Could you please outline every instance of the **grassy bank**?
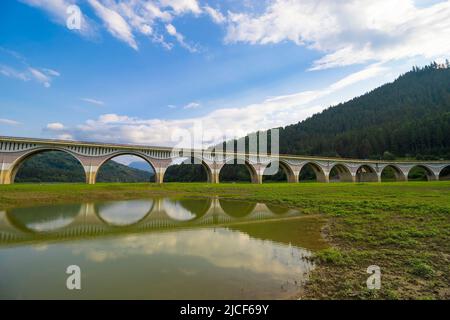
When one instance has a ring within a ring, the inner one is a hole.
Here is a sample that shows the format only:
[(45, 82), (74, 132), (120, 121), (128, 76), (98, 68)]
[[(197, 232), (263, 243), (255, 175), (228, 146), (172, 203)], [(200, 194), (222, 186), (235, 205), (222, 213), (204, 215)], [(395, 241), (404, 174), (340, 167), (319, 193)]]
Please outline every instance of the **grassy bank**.
[[(241, 184), (209, 184), (179, 183), (159, 185), (147, 184), (100, 184), (92, 186), (81, 184), (47, 185), (20, 185), (0, 186), (0, 209), (18, 206), (47, 203), (139, 198), (150, 195), (197, 196), (217, 195), (230, 198), (278, 203), (297, 208), (308, 214), (322, 214), (328, 222), (323, 232), (333, 248), (317, 253), (318, 268), (314, 272), (303, 298), (408, 298), (429, 299), (450, 299), (450, 182), (409, 182), (411, 183), (325, 184), (308, 183), (302, 184), (265, 184), (261, 185)], [(370, 264), (380, 266), (382, 274), (382, 288), (378, 291), (366, 290), (367, 268)]]

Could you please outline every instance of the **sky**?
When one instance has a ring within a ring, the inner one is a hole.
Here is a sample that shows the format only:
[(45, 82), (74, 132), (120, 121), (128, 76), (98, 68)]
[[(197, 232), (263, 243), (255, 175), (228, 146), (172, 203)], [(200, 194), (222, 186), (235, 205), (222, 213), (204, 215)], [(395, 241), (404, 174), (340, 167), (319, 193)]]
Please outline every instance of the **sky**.
[(161, 146), (180, 146), (205, 147), (226, 138), (240, 137), (248, 133), (296, 123), (331, 106), (362, 94), (396, 78), (416, 65), (420, 66), (450, 57), (450, 1), (377, 0), (322, 1), (310, 0), (149, 0), (145, 1), (129, 0), (6, 0), (0, 3), (0, 135), (66, 139)]

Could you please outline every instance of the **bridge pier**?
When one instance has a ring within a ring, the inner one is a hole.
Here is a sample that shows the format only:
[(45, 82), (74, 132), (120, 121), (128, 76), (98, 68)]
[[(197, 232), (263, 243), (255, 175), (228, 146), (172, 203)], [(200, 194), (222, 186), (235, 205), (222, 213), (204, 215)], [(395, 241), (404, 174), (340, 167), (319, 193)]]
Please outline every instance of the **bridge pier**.
[(10, 184), (12, 183), (12, 179), (11, 178), (12, 174), (11, 170), (0, 170), (0, 184)]
[(84, 168), (86, 179), (86, 183), (89, 184), (95, 184), (96, 182), (96, 180), (98, 169), (96, 166), (83, 166)]

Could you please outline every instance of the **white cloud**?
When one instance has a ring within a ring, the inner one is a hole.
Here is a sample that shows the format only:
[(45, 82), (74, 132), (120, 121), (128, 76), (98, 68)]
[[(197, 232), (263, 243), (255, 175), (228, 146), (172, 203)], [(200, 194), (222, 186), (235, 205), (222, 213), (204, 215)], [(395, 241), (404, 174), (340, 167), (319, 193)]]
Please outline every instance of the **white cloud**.
[[(160, 30), (164, 31), (166, 26), (172, 23), (175, 18), (183, 15), (190, 14), (197, 16), (201, 15), (203, 11), (197, 0), (169, 0), (147, 1), (125, 0), (120, 1), (116, 0), (88, 0), (89, 5), (93, 8), (95, 13), (100, 19), (105, 27), (111, 35), (127, 44), (134, 49), (138, 50), (137, 36), (141, 35), (145, 37), (169, 50), (173, 47), (172, 43), (166, 41), (165, 35), (159, 33)], [(80, 0), (22, 0), (22, 2), (34, 7), (40, 8), (49, 14), (55, 22), (65, 26), (68, 15), (65, 11), (69, 5), (76, 4), (82, 5), (84, 2)], [(81, 24), (82, 28), (81, 33), (86, 34), (93, 34), (97, 35), (97, 27), (87, 16), (83, 15), (83, 19)], [(196, 46), (189, 44), (179, 32), (176, 32), (168, 35), (174, 36), (181, 46), (192, 52), (198, 52)], [(158, 25), (162, 23), (163, 29)], [(219, 13), (216, 13), (216, 17), (219, 17)], [(170, 27), (169, 30), (174, 31)]]
[(33, 67), (29, 66), (22, 70), (18, 70), (10, 66), (0, 65), (0, 74), (7, 77), (16, 79), (24, 81), (34, 80), (43, 85), (47, 88), (51, 86), (51, 83), (54, 77), (61, 75), (56, 71), (51, 69), (41, 68), (40, 69)]
[(20, 71), (19, 71), (11, 67), (3, 65), (0, 65), (0, 74), (1, 74), (7, 77), (18, 79), (23, 81), (27, 81), (31, 79), (30, 78), (29, 76), (26, 72)]
[(313, 70), (376, 61), (387, 61), (420, 56), (430, 59), (450, 54), (450, 1), (439, 2), (427, 7), (417, 7), (413, 0), (382, 0), (376, 1), (366, 0), (362, 1), (354, 0), (343, 2), (331, 0), (318, 2), (314, 0), (277, 0), (270, 3), (262, 14), (256, 15), (249, 13), (229, 13), (226, 43), (246, 42), (252, 44), (267, 44), (288, 41), (325, 53), (325, 55), (314, 63)]
[(10, 125), (14, 126), (22, 124), (21, 123), (17, 121), (9, 119), (1, 118), (0, 119), (0, 124)]
[(56, 122), (55, 123), (51, 123), (47, 124), (46, 128), (49, 130), (56, 131), (60, 131), (65, 129), (64, 125), (62, 123)]
[[(72, 0), (19, 0), (26, 4), (43, 10), (51, 16), (52, 20), (61, 25), (66, 26), (66, 22), (68, 17), (67, 8), (71, 5), (75, 4), (78, 1)], [(81, 19), (80, 30), (73, 29), (72, 31), (81, 33), (82, 35), (90, 37), (94, 36), (95, 32), (95, 28), (93, 27), (92, 22), (88, 19), (82, 14)]]
[(167, 107), (170, 109), (175, 109), (178, 107), (174, 105), (168, 105)]
[(89, 0), (89, 2), (96, 12), (97, 15), (101, 18), (109, 32), (114, 36), (119, 39), (125, 42), (134, 49), (138, 51), (138, 47), (133, 34), (131, 28), (125, 20), (120, 14), (113, 10), (103, 5), (97, 0)]
[(47, 88), (51, 86), (51, 75), (47, 73), (47, 75), (44, 70), (41, 71), (35, 68), (31, 67), (27, 68), (35, 80), (42, 84)]
[(226, 22), (226, 19), (224, 15), (219, 11), (209, 6), (204, 6), (203, 8), (205, 12), (209, 15), (214, 22), (218, 24), (221, 24)]
[(177, 31), (174, 25), (170, 24), (166, 25), (166, 30), (168, 34), (176, 38), (176, 39), (182, 47), (186, 48), (188, 51), (193, 52), (197, 52), (198, 50), (196, 47), (189, 44), (185, 41), (184, 36), (177, 32)]
[(197, 102), (191, 102), (189, 103), (182, 108), (184, 109), (195, 109), (200, 107), (201, 105)]
[[(152, 145), (194, 147), (206, 147), (210, 145), (230, 138), (241, 137), (251, 132), (283, 126), (300, 121), (324, 109), (318, 100), (336, 93), (350, 86), (383, 74), (387, 69), (379, 64), (374, 64), (356, 73), (350, 75), (320, 90), (304, 91), (292, 94), (268, 98), (262, 102), (240, 107), (217, 109), (201, 117), (176, 120), (152, 119), (142, 119), (125, 115), (109, 114), (102, 115), (97, 119), (91, 120), (72, 128), (67, 128), (62, 131), (78, 140), (85, 140)], [(60, 135), (61, 131), (57, 130), (55, 134)]]
[(99, 100), (90, 98), (81, 98), (82, 101), (89, 103), (94, 105), (101, 106), (105, 105), (104, 101)]
[(161, 5), (165, 7), (169, 7), (177, 14), (191, 13), (195, 14), (199, 14), (201, 13), (201, 9), (200, 8), (197, 0), (160, 0)]

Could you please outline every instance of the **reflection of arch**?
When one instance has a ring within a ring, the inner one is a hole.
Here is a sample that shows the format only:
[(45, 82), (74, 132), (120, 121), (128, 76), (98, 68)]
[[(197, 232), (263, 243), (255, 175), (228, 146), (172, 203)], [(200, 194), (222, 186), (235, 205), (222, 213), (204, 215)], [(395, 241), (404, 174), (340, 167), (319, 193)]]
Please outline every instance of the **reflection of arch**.
[(97, 170), (95, 173), (94, 182), (95, 183), (97, 179), (98, 174), (104, 164), (113, 159), (120, 156), (134, 156), (138, 157), (148, 163), (153, 170), (155, 177), (155, 181), (157, 181), (157, 176), (156, 178), (157, 172), (155, 166), (150, 159), (143, 154), (142, 154), (138, 152), (129, 151), (126, 151), (122, 152), (118, 152), (111, 155), (105, 159), (98, 165)]
[(275, 173), (271, 171), (271, 166), (274, 165), (282, 169), (286, 176), (287, 182), (296, 182), (296, 177), (292, 169), (289, 165), (289, 164), (282, 160), (277, 160), (279, 161), (273, 161), (268, 164), (267, 165), (264, 171), (263, 175), (269, 177), (274, 175), (278, 173), (276, 171)]
[(356, 174), (356, 181), (359, 182), (378, 182), (378, 175), (376, 171), (372, 166), (365, 164), (366, 165), (362, 165), (357, 169)]
[(302, 172), (308, 168), (312, 168), (316, 177), (316, 181), (319, 182), (326, 182), (327, 180), (326, 176), (321, 166), (318, 164), (314, 162), (307, 162), (309, 163), (305, 163), (302, 167), (299, 174), (299, 179), (301, 178)]
[(429, 181), (433, 180), (437, 180), (437, 178), (436, 176), (430, 168), (425, 165), (416, 165), (411, 168), (410, 169), (407, 174), (408, 180), (414, 180), (412, 179), (411, 179), (410, 175), (413, 170), (419, 168), (424, 170), (426, 175), (426, 179)]
[(442, 169), (439, 174), (439, 180), (450, 180), (450, 165), (448, 166), (447, 166), (443, 168)]
[[(137, 200), (115, 201), (108, 202), (97, 204), (95, 204), (95, 211), (98, 218), (104, 223), (110, 226), (121, 227), (136, 225), (148, 217), (153, 210), (154, 206), (154, 202), (151, 198), (147, 200)], [(126, 218), (130, 219), (127, 222)]]
[[(212, 204), (212, 200), (208, 198), (203, 199), (197, 198), (199, 199), (194, 198), (190, 199), (167, 199), (164, 203), (164, 208), (167, 214), (171, 219), (179, 221), (192, 221), (197, 220), (204, 216), (210, 209)], [(175, 212), (176, 209), (179, 212)]]
[(219, 199), (220, 206), (225, 213), (229, 216), (235, 218), (242, 218), (251, 214), (255, 208), (256, 207), (256, 203), (247, 202), (230, 200), (223, 199)]
[(276, 215), (283, 215), (289, 212), (290, 210), (289, 208), (281, 206), (270, 204), (266, 204), (266, 206), (269, 210), (272, 213)]
[(331, 168), (330, 173), (330, 181), (331, 181), (333, 177), (331, 176), (334, 171), (336, 173), (338, 177), (338, 181), (343, 182), (353, 182), (353, 178), (349, 168), (346, 165), (342, 164), (336, 164)]
[[(22, 164), (27, 160), (35, 155), (47, 152), (55, 151), (62, 152), (71, 156), (80, 164), (82, 171), (85, 175), (86, 178), (86, 176), (85, 171), (82, 163), (75, 153), (72, 152), (63, 148), (55, 147), (42, 147), (44, 148), (35, 149), (23, 155), (18, 158), (13, 162), (9, 180), (12, 183), (14, 183), (15, 178)], [(5, 179), (8, 180), (8, 177)]]
[(389, 168), (393, 170), (395, 179), (397, 181), (406, 181), (406, 177), (405, 175), (400, 168), (395, 165), (387, 165), (381, 170), (380, 177), (381, 181), (383, 181), (383, 173), (385, 173), (385, 169)]
[(14, 208), (7, 211), (6, 216), (11, 225), (12, 225), (19, 230), (26, 232), (36, 233), (49, 232), (55, 231), (69, 226), (76, 218), (80, 212), (81, 205), (52, 205), (50, 206), (43, 206), (27, 208)]
[(232, 158), (225, 162), (225, 163), (220, 169), (218, 174), (220, 178), (220, 176), (222, 169), (227, 165), (235, 165), (244, 164), (247, 169), (250, 175), (251, 181), (253, 183), (259, 183), (259, 179), (258, 174), (256, 169), (248, 160), (240, 158)]
[[(202, 159), (195, 156), (190, 156), (192, 157), (178, 157), (179, 160), (180, 159), (186, 158), (186, 160), (183, 160), (182, 163), (190, 159), (190, 163), (187, 164), (200, 165), (201, 165), (203, 169), (206, 173), (207, 178), (207, 182), (210, 183), (213, 181), (212, 175), (212, 171), (209, 165), (204, 161)], [(168, 168), (174, 165), (176, 164), (173, 164), (168, 167)], [(164, 178), (163, 176), (163, 180), (164, 182)], [(176, 159), (178, 159), (177, 158), (173, 158)]]

